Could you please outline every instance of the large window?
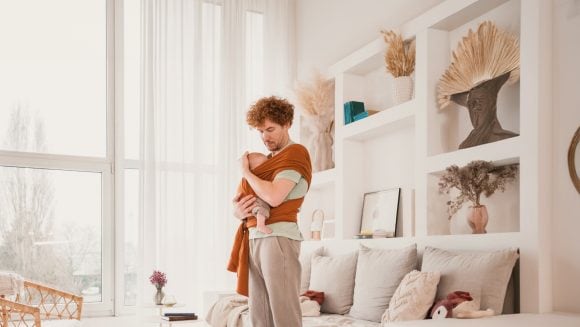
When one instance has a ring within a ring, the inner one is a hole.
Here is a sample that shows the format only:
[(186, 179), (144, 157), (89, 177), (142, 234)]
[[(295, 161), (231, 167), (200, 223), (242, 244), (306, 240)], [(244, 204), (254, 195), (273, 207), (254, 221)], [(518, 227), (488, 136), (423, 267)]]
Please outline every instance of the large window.
[(102, 298), (102, 254), (101, 250), (102, 230), (101, 208), (102, 178), (100, 173), (10, 167), (0, 167), (0, 216), (2, 220), (0, 227), (0, 247), (1, 269), (15, 271), (27, 278), (48, 283), (84, 296), (85, 302), (100, 302)]
[[(88, 315), (107, 314), (136, 305), (139, 216), (139, 182), (141, 58), (141, 0), (15, 0), (0, 2), (0, 170), (0, 270), (10, 270), (37, 281), (83, 295), (85, 302), (84, 313)], [(203, 22), (200, 36), (203, 86), (201, 90), (201, 100), (207, 107), (221, 108), (219, 95), (223, 87), (222, 64), (223, 21), (224, 11), (222, 2), (202, 2), (199, 15)], [(263, 87), (263, 18), (257, 9), (246, 14), (246, 69), (255, 73), (246, 80), (246, 96), (252, 102), (261, 94)], [(196, 141), (202, 160), (193, 168), (200, 184), (214, 187), (216, 158), (212, 154), (212, 144), (197, 136)], [(206, 118), (213, 123), (200, 122), (195, 133), (214, 141), (218, 132), (218, 111), (209, 110)], [(208, 204), (216, 199), (202, 198), (200, 202)], [(209, 198), (211, 191), (202, 195)]]
[(83, 295), (87, 311), (112, 312), (112, 241), (112, 208), (114, 189), (112, 185), (113, 149), (111, 103), (114, 93), (109, 91), (113, 74), (108, 73), (113, 63), (106, 60), (114, 50), (106, 32), (112, 21), (111, 0), (20, 0), (0, 2), (0, 134), (0, 270), (14, 271), (29, 279)]
[[(106, 150), (106, 4), (104, 0), (21, 0), (0, 2), (0, 70), (0, 149), (81, 156), (105, 157)], [(22, 115), (16, 117), (18, 110), (27, 112), (35, 117), (41, 135), (37, 135), (43, 146), (37, 146), (15, 139), (14, 129), (25, 123)]]

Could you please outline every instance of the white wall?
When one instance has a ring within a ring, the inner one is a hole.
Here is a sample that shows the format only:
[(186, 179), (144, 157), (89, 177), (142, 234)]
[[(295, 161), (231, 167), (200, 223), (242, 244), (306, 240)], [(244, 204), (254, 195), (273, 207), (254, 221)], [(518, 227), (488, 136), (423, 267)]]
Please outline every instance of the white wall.
[(553, 305), (555, 311), (565, 311), (580, 312), (580, 302), (577, 297), (580, 292), (580, 282), (577, 278), (580, 274), (580, 197), (573, 185), (569, 176), (567, 162), (567, 152), (572, 136), (580, 124), (580, 44), (579, 40), (580, 28), (580, 0), (554, 0), (553, 17), (553, 147), (553, 215), (552, 219), (553, 261)]
[(400, 25), (442, 2), (442, 0), (297, 0), (296, 16), (297, 66), (297, 79), (309, 78), (313, 69), (324, 70), (356, 49), (376, 39), (380, 34), (381, 29), (389, 29)]
[[(580, 291), (580, 255), (580, 197), (570, 181), (567, 164), (567, 149), (573, 134), (580, 124), (580, 46), (578, 36), (580, 32), (580, 0), (554, 0), (553, 36), (553, 125), (553, 215), (552, 219), (553, 265), (553, 305), (555, 311), (580, 312), (580, 302), (576, 299)], [(442, 1), (436, 0), (348, 0), (297, 0), (297, 79), (309, 78), (312, 69), (324, 70), (359, 47), (375, 39), (381, 29), (397, 26), (426, 11)], [(525, 108), (521, 108), (521, 114), (525, 115)]]

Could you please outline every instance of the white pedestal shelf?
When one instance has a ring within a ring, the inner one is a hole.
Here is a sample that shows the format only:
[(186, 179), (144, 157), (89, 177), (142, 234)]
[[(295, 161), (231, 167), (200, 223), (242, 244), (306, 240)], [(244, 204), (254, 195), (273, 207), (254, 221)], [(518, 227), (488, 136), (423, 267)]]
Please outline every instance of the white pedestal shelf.
[(346, 140), (365, 141), (387, 133), (396, 128), (412, 126), (414, 122), (415, 107), (418, 106), (414, 100), (411, 100), (398, 105), (381, 111), (373, 115), (358, 121), (348, 124), (339, 130), (338, 136)]
[[(415, 242), (419, 247), (432, 246), (470, 250), (488, 250), (494, 248), (516, 247), (520, 249), (520, 307), (522, 312), (542, 312), (551, 310), (551, 278), (550, 233), (552, 188), (550, 182), (551, 163), (549, 144), (551, 134), (551, 33), (551, 1), (537, 0), (447, 0), (414, 19), (396, 28), (406, 38), (416, 38), (416, 63), (414, 75), (414, 99), (394, 107), (390, 94), (393, 84), (392, 77), (385, 72), (384, 53), (386, 46), (380, 35), (370, 43), (357, 49), (328, 69), (328, 73), (335, 78), (335, 169), (315, 174), (311, 188), (300, 213), (303, 232), (309, 231), (312, 212), (320, 208), (330, 219), (335, 219), (335, 239), (304, 243), (307, 248), (329, 243), (351, 250), (361, 241), (379, 247), (396, 247)], [(456, 148), (471, 129), (470, 117), (464, 109), (458, 108), (439, 111), (437, 103), (437, 88), (440, 78), (451, 61), (451, 54), (462, 37), (487, 19), (520, 37), (520, 83), (505, 87), (498, 97), (498, 118), (505, 129), (521, 134), (516, 137), (461, 150)], [(451, 165), (462, 166), (474, 160), (492, 161), (497, 165), (520, 163), (519, 180), (513, 183), (514, 191), (499, 194), (495, 203), (508, 209), (501, 213), (515, 218), (517, 224), (490, 228), (494, 233), (484, 235), (456, 234), (457, 230), (449, 229), (448, 235), (441, 235), (431, 227), (435, 224), (448, 223), (444, 206), (448, 201), (436, 197), (438, 174)], [(387, 239), (352, 240), (360, 230), (360, 220), (365, 192), (401, 187), (403, 213), (399, 217), (403, 227), (402, 237)], [(345, 126), (343, 104), (349, 101), (361, 101), (370, 109), (388, 108), (376, 114)]]
[(331, 168), (333, 169), (330, 169), (318, 172), (315, 172), (312, 177), (312, 181), (310, 187), (312, 189), (318, 189), (323, 188), (329, 186), (333, 184), (336, 178), (335, 168)]
[(426, 167), (427, 173), (435, 173), (444, 171), (446, 167), (453, 165), (463, 166), (474, 160), (479, 160), (492, 161), (497, 165), (503, 165), (519, 163), (520, 150), (521, 148), (519, 136), (507, 139), (474, 147), (464, 149), (428, 157)]

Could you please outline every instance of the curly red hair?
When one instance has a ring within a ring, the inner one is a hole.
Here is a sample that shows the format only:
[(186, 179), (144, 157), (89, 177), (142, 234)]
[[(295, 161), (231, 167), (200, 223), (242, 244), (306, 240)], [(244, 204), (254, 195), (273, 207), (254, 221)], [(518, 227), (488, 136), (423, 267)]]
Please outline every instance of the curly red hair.
[(286, 125), (291, 124), (293, 120), (294, 107), (290, 102), (285, 99), (273, 96), (269, 97), (260, 98), (254, 105), (252, 105), (247, 113), (246, 120), (249, 126), (256, 127), (263, 125), (266, 119), (283, 126)]

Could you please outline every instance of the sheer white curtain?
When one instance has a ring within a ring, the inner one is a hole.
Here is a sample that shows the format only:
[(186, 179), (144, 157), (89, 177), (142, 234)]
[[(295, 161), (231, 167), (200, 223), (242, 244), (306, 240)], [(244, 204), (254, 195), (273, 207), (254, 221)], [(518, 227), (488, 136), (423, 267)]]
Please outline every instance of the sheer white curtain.
[(147, 279), (155, 268), (167, 273), (168, 281), (165, 292), (199, 313), (203, 290), (233, 289), (235, 277), (225, 269), (237, 222), (232, 216), (231, 200), (240, 177), (236, 160), (242, 151), (248, 149), (264, 151), (257, 135), (245, 125), (245, 113), (249, 105), (259, 97), (268, 94), (287, 95), (293, 78), (293, 0), (235, 0), (213, 1), (189, 0), (142, 0), (142, 64), (141, 172), (140, 216), (139, 304), (151, 303), (154, 291)]

